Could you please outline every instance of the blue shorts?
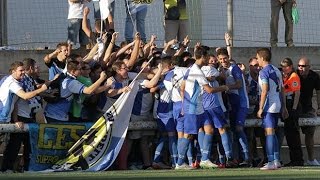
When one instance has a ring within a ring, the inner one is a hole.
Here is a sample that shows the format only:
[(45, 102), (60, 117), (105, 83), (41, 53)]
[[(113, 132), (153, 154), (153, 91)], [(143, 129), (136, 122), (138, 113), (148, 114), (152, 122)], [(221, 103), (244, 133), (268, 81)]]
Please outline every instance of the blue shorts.
[(175, 118), (176, 122), (176, 128), (177, 132), (184, 132), (184, 116), (182, 116), (178, 117), (176, 120)]
[(212, 121), (210, 120), (206, 114), (207, 113), (203, 113), (199, 115), (191, 114), (184, 114), (184, 133), (189, 134), (198, 134), (198, 132), (199, 128), (205, 125), (211, 124), (212, 126)]
[(205, 111), (208, 116), (213, 122), (215, 128), (220, 128), (225, 127), (223, 126), (227, 124), (227, 123), (224, 113), (221, 107), (217, 107), (207, 110), (205, 110)]
[(279, 115), (279, 113), (273, 113), (265, 112), (267, 113), (263, 113), (262, 126), (264, 128), (276, 128), (278, 123)]
[(172, 118), (163, 118), (161, 119), (157, 119), (158, 129), (161, 132), (175, 132), (176, 130), (176, 124), (174, 119)]
[(176, 102), (174, 102), (173, 105), (173, 115), (174, 119), (178, 119), (181, 115), (182, 117), (181, 112), (182, 106), (182, 102), (180, 101)]
[(241, 126), (243, 127), (245, 123), (246, 118), (248, 110), (248, 108), (233, 106), (232, 107), (232, 108), (230, 112), (230, 126), (233, 127), (237, 126)]

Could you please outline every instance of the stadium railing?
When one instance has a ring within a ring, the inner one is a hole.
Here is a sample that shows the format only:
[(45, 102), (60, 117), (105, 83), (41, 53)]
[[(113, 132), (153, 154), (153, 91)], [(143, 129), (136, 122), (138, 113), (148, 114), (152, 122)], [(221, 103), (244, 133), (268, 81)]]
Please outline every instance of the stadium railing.
[[(154, 121), (140, 121), (130, 122), (129, 125), (128, 130), (156, 130), (157, 128), (157, 122), (153, 120)], [(25, 124), (24, 130), (19, 128), (14, 124), (0, 124), (0, 133), (17, 133), (28, 132), (29, 128), (28, 129), (28, 124)], [(299, 118), (299, 125), (302, 126), (319, 126), (320, 124), (320, 117), (315, 117), (313, 118)], [(261, 127), (262, 120), (260, 119), (247, 119), (245, 123), (245, 127)], [(283, 127), (284, 123), (279, 120), (278, 126)]]

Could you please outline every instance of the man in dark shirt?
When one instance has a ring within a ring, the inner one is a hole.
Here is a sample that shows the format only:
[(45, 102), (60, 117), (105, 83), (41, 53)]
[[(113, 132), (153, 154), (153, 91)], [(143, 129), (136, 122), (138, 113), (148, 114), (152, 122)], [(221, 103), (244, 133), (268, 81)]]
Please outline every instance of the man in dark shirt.
[[(301, 84), (301, 88), (300, 101), (302, 109), (302, 112), (301, 117), (316, 117), (318, 111), (318, 115), (319, 115), (320, 109), (320, 79), (319, 74), (318, 74), (310, 69), (310, 61), (305, 57), (304, 57), (299, 60), (298, 65), (298, 74), (300, 78)], [(308, 126), (304, 127), (301, 127), (302, 131), (305, 135), (305, 142), (308, 154), (308, 158), (307, 165), (314, 165), (318, 166), (320, 165), (318, 161), (314, 158), (314, 134), (316, 127), (314, 126)], [(312, 107), (312, 103), (313, 91), (316, 90), (317, 96), (317, 100), (318, 108), (317, 113), (316, 110)]]
[(68, 56), (68, 44), (66, 43), (59, 43), (55, 51), (49, 54), (48, 54), (44, 57), (44, 61), (47, 66), (49, 69), (49, 80), (51, 80), (56, 76), (54, 75), (58, 74), (62, 73), (66, 66), (66, 60)]

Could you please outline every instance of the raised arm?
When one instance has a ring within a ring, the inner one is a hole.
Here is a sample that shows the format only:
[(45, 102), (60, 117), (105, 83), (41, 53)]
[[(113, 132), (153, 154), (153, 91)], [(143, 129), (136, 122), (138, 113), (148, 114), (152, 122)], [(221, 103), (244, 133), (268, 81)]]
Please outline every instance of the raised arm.
[(149, 57), (151, 50), (151, 48), (154, 44), (157, 37), (156, 35), (151, 35), (150, 41), (145, 45), (143, 49), (145, 57), (146, 56), (148, 55)]
[(92, 31), (89, 24), (88, 23), (88, 14), (90, 13), (90, 9), (87, 7), (85, 7), (83, 11), (82, 27), (82, 29), (89, 38), (92, 38)]
[(111, 60), (110, 59), (114, 45), (117, 38), (119, 34), (118, 32), (114, 32), (112, 35), (112, 38), (104, 55), (103, 62), (104, 60), (105, 64), (109, 64), (107, 63)]
[(106, 78), (107, 76), (105, 72), (103, 72), (105, 71), (101, 72), (99, 79), (94, 83), (90, 86), (89, 87), (85, 87), (83, 91), (84, 94), (92, 94), (95, 90), (99, 88), (101, 84)]
[(44, 83), (40, 88), (33, 91), (27, 92), (26, 92), (23, 90), (19, 90), (16, 94), (16, 95), (25, 100), (27, 100), (34, 97), (35, 96), (44, 91), (47, 90), (47, 87)]
[(225, 39), (227, 49), (229, 56), (229, 60), (232, 59), (232, 55), (231, 42), (231, 37), (229, 33), (227, 32), (226, 32), (224, 37)]
[(46, 64), (50, 63), (52, 59), (57, 57), (60, 51), (61, 51), (60, 48), (57, 48), (55, 51), (49, 54), (48, 54), (44, 57), (44, 61)]
[(178, 40), (177, 39), (173, 39), (171, 40), (165, 44), (164, 48), (162, 52), (162, 54), (166, 54), (165, 55), (169, 54), (168, 50), (169, 52), (171, 50), (170, 47), (178, 42)]
[(117, 52), (116, 57), (117, 58), (126, 51), (133, 46), (135, 42), (134, 41), (130, 43), (129, 43), (125, 46), (123, 47)]
[(151, 88), (156, 86), (161, 76), (161, 75), (163, 68), (161, 63), (158, 64), (158, 69), (156, 73), (152, 79), (145, 84), (146, 89), (147, 88)]
[(181, 44), (178, 51), (173, 55), (175, 56), (179, 56), (187, 49), (190, 42), (189, 36), (187, 35), (184, 39), (184, 40)]
[(131, 69), (134, 65), (136, 62), (138, 58), (139, 53), (140, 45), (141, 40), (140, 33), (137, 32), (135, 35), (135, 41), (133, 49), (129, 60), (126, 64), (129, 69)]

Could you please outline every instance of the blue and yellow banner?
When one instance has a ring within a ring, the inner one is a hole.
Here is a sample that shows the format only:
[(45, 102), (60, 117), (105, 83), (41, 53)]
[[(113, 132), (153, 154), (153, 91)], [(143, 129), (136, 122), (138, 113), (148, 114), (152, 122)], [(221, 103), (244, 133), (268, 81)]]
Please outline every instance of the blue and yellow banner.
[(30, 162), (29, 171), (40, 171), (45, 170), (50, 168), (57, 162), (62, 159), (66, 158), (68, 151), (81, 137), (92, 125), (92, 123), (81, 123), (83, 124), (78, 123), (74, 124), (69, 123), (67, 124), (29, 124), (29, 129), (31, 148)]

